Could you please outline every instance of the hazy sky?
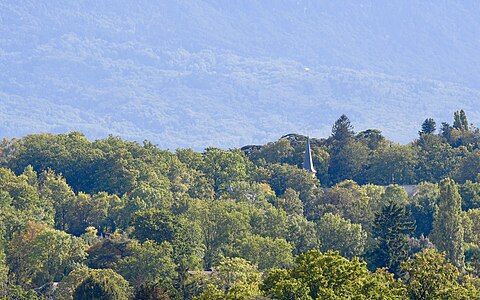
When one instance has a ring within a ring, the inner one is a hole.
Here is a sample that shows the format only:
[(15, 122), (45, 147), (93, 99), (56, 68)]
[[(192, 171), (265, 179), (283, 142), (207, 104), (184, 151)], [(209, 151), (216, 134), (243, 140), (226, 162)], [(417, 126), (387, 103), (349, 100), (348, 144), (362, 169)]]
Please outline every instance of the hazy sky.
[(480, 2), (476, 1), (253, 1), (4, 1), (0, 1), (0, 131), (7, 137), (22, 136), (28, 133), (82, 131), (93, 139), (112, 134), (136, 141), (150, 140), (164, 148), (191, 147), (198, 149), (211, 145), (227, 148), (270, 141), (290, 132), (307, 133), (319, 137), (328, 135), (333, 121), (344, 112), (351, 118), (357, 130), (379, 128), (391, 139), (404, 143), (414, 138), (422, 121), (428, 117), (450, 122), (454, 111), (464, 107), (471, 122), (479, 122), (480, 76)]

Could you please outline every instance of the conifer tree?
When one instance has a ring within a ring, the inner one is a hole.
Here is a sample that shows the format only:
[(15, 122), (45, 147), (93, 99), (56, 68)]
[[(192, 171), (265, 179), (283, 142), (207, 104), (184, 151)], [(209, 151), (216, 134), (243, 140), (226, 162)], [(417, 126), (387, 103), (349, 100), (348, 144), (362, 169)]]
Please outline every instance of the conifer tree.
[(354, 136), (353, 126), (352, 126), (350, 121), (348, 117), (344, 114), (339, 117), (341, 118), (336, 120), (332, 128), (332, 136), (335, 141), (338, 142), (344, 143)]
[(372, 259), (376, 267), (387, 267), (389, 270), (397, 275), (400, 269), (400, 264), (408, 258), (408, 253), (410, 249), (408, 242), (408, 236), (414, 232), (415, 228), (415, 224), (410, 220), (410, 216), (403, 204), (390, 198), (383, 206), (380, 212), (375, 215), (374, 232), (378, 243), (375, 255)]
[(469, 129), (468, 121), (464, 110), (462, 110), (464, 109), (460, 110), (460, 120), (462, 127), (463, 130), (468, 131)]
[(438, 250), (445, 253), (447, 259), (461, 270), (464, 268), (464, 250), (463, 246), (464, 236), (464, 229), (462, 226), (462, 211), (461, 206), (462, 200), (455, 182), (449, 178), (445, 178), (440, 183), (440, 198), (437, 212), (434, 219), (432, 234), (432, 240)]
[(419, 135), (427, 134), (431, 134), (435, 133), (436, 129), (436, 123), (433, 118), (428, 118), (423, 122), (421, 131), (419, 131)]
[(462, 125), (460, 118), (460, 114), (459, 111), (455, 111), (454, 114), (454, 119), (453, 128), (457, 129), (461, 129)]
[(329, 170), (330, 181), (333, 183), (337, 183), (347, 179), (356, 179), (356, 175), (360, 173), (361, 169), (369, 151), (368, 147), (364, 144), (356, 139), (354, 134), (353, 127), (349, 119), (346, 115), (342, 115), (334, 124), (332, 128), (332, 141), (330, 151), (330, 166)]
[(450, 124), (446, 122), (442, 122), (442, 126), (440, 130), (441, 132), (441, 136), (446, 139), (448, 143), (450, 143), (452, 139), (452, 132), (453, 128)]

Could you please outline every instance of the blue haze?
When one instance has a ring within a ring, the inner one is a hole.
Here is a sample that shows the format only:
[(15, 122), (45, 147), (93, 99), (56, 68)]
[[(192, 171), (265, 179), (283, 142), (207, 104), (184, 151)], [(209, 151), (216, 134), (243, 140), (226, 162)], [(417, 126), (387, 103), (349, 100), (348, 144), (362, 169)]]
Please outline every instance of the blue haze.
[(112, 134), (138, 141), (148, 139), (164, 148), (191, 147), (198, 150), (211, 145), (226, 148), (271, 141), (293, 131), (317, 137), (327, 136), (335, 119), (344, 112), (350, 117), (357, 131), (369, 128), (380, 128), (387, 137), (402, 143), (412, 140), (425, 117), (451, 122), (453, 110), (465, 109), (471, 122), (480, 123), (480, 1), (437, 1), (402, 0), (382, 1), (235, 0), (87, 1), (12, 1), (0, 0), (0, 132), (2, 136), (19, 137), (29, 133), (83, 131), (92, 139)]

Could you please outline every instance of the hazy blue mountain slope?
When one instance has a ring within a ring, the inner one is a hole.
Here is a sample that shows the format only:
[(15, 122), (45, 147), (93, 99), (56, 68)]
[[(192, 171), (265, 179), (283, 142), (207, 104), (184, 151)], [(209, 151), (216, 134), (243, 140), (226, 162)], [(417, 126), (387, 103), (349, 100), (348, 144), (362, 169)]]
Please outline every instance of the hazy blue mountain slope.
[(162, 147), (194, 147), (199, 149), (208, 145), (231, 147), (271, 140), (289, 132), (298, 132), (321, 136), (328, 134), (332, 123), (342, 113), (349, 115), (358, 130), (376, 126), (394, 140), (405, 142), (414, 137), (423, 119), (432, 116), (441, 121), (450, 121), (453, 110), (466, 108), (471, 121), (480, 122), (480, 89), (480, 4), (455, 1), (362, 1), (345, 1), (341, 3), (328, 1), (172, 1), (132, 1), (0, 1), (0, 128), (2, 135), (19, 136), (32, 132), (81, 130), (94, 139), (110, 133), (134, 140), (150, 139)]

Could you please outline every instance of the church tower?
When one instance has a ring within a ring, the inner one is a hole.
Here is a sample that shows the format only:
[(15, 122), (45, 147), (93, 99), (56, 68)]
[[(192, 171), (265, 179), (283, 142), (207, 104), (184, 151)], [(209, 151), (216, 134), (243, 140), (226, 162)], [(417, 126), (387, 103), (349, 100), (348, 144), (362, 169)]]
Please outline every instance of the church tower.
[(315, 176), (316, 171), (314, 168), (311, 154), (311, 150), (310, 141), (309, 137), (307, 137), (306, 148), (306, 152), (305, 152), (303, 168), (309, 172), (312, 173), (313, 176)]

